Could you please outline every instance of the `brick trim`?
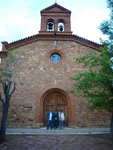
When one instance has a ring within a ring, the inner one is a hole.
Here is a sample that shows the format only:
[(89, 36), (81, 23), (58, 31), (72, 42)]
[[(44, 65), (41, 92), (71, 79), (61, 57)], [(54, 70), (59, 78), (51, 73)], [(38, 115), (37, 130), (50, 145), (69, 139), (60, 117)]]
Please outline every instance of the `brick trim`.
[(45, 87), (42, 91), (41, 89), (40, 94), (36, 102), (35, 118), (35, 122), (38, 123), (43, 123), (43, 105), (44, 99), (46, 96), (47, 95), (52, 92), (54, 91), (56, 92), (60, 92), (65, 95), (65, 96), (67, 100), (68, 106), (67, 105), (68, 111), (68, 126), (72, 125), (70, 124), (75, 124), (76, 122), (75, 107), (75, 101), (73, 96), (74, 95), (66, 92), (66, 87), (65, 87), (61, 85), (57, 84), (58, 85), (51, 85), (47, 87)]
[[(55, 48), (51, 48), (53, 49), (50, 49), (46, 52), (45, 57), (46, 60), (48, 64), (54, 67), (58, 67), (65, 63), (65, 60), (66, 56), (64, 52), (63, 51), (63, 50)], [(51, 54), (53, 54), (54, 53), (58, 53), (61, 57), (61, 61), (59, 63), (55, 63), (51, 62), (50, 58)]]
[[(7, 50), (11, 50), (11, 49), (20, 47), (33, 42), (40, 41), (54, 41), (55, 38), (54, 33), (52, 34), (40, 34), (34, 35), (30, 37), (23, 39), (22, 39), (18, 41), (16, 41), (12, 43), (10, 43), (6, 45), (5, 46)], [(101, 47), (103, 46), (96, 43), (86, 39), (80, 37), (76, 35), (70, 35), (60, 34), (62, 35), (58, 34), (56, 36), (56, 40), (59, 41), (73, 41), (86, 46), (90, 48), (92, 48), (98, 51), (100, 51), (100, 47)]]
[(1, 51), (0, 54), (0, 58), (5, 58), (7, 55), (7, 51)]

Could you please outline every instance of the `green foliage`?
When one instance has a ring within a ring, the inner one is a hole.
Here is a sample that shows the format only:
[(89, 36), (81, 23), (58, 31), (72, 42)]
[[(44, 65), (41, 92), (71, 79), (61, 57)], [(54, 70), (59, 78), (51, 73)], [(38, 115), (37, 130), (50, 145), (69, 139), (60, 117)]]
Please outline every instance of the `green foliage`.
[(83, 63), (85, 68), (87, 65), (89, 69), (89, 70), (85, 72), (79, 73), (74, 77), (71, 77), (71, 80), (75, 80), (75, 82), (73, 85), (73, 89), (68, 92), (73, 93), (75, 92), (79, 94), (79, 96), (82, 96), (89, 99), (89, 105), (90, 109), (104, 109), (110, 112), (113, 112), (113, 0), (107, 0), (107, 4), (109, 9), (110, 9), (110, 15), (109, 20), (105, 20), (101, 23), (100, 27), (100, 31), (101, 29), (102, 33), (108, 35), (108, 40), (102, 42), (103, 47), (100, 48), (101, 52), (100, 55), (93, 51), (89, 50), (89, 54), (82, 57), (77, 58), (76, 61), (78, 63)]
[(16, 53), (12, 50), (8, 51), (7, 53), (7, 57), (5, 58), (4, 59), (2, 64), (0, 68), (0, 82), (2, 85), (3, 91), (4, 92), (0, 93), (0, 101), (2, 104), (3, 108), (3, 112), (1, 121), (0, 132), (0, 139), (1, 141), (5, 139), (6, 128), (7, 122), (7, 117), (8, 113), (9, 105), (12, 95), (14, 92), (16, 88), (16, 83), (15, 81), (16, 77), (15, 68), (16, 70), (15, 66), (17, 65), (17, 60), (15, 54)]
[(107, 20), (105, 20), (101, 23), (100, 28), (101, 32), (104, 34), (108, 35), (109, 39), (107, 42), (110, 43), (108, 44), (113, 46), (113, 0), (107, 0), (107, 5), (110, 11), (109, 19)]
[(75, 80), (75, 82), (73, 85), (73, 89), (70, 91), (68, 92), (72, 93), (76, 92), (80, 96), (82, 96), (89, 99), (89, 105), (90, 109), (104, 109), (111, 112), (113, 108), (113, 81), (112, 83), (113, 75), (113, 71), (111, 67), (112, 64), (113, 66), (113, 63), (110, 64), (110, 60), (111, 56), (107, 49), (107, 48), (106, 44), (105, 46), (101, 48), (101, 52), (100, 55), (93, 51), (89, 50), (89, 54), (82, 57), (76, 58), (76, 62), (79, 63), (83, 63), (85, 68), (87, 65), (89, 69), (90, 70), (80, 73), (78, 73), (75, 77), (71, 77), (71, 80)]
[(101, 30), (103, 34), (109, 35), (110, 23), (107, 19), (107, 21), (104, 20), (101, 24), (100, 29)]
[(108, 8), (113, 8), (113, 0), (107, 0)]
[(2, 84), (3, 85), (6, 83), (8, 83), (10, 79), (11, 79), (14, 74), (14, 66), (16, 65), (16, 61), (14, 53), (13, 55), (13, 50), (9, 50), (11, 51), (8, 51), (7, 56), (8, 57), (4, 58), (4, 62), (2, 66), (1, 64), (0, 71), (0, 81)]

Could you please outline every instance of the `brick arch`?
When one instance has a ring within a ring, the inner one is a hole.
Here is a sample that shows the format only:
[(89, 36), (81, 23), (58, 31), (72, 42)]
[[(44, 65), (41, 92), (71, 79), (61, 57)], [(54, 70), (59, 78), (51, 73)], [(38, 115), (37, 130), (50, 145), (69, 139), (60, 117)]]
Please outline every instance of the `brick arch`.
[(66, 92), (66, 87), (59, 85), (51, 85), (45, 88), (41, 91), (36, 103), (36, 109), (35, 113), (36, 111), (35, 118), (35, 122), (38, 123), (43, 124), (43, 105), (44, 99), (49, 93), (54, 92), (59, 92), (63, 94), (64, 94), (65, 98), (66, 96), (67, 101), (68, 105), (67, 103), (68, 107), (67, 105), (68, 111), (68, 126), (73, 127), (71, 126), (75, 126), (76, 121), (75, 108), (75, 102), (74, 98), (72, 94)]
[(55, 23), (54, 19), (50, 18), (46, 20), (46, 25), (48, 22), (52, 22)]
[(63, 19), (58, 19), (57, 21), (57, 25), (60, 21), (61, 22), (65, 24), (66, 21)]

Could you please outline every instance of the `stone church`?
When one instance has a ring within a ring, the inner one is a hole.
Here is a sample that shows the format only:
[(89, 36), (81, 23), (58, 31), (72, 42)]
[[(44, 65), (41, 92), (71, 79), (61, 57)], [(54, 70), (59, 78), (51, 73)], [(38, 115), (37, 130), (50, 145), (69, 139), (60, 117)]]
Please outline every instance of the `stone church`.
[[(71, 30), (71, 11), (55, 3), (41, 11), (41, 27), (39, 33), (30, 37), (24, 38), (20, 40), (11, 43), (5, 42), (7, 41), (2, 42), (2, 51), (0, 52), (0, 56), (2, 59), (6, 57), (7, 51), (14, 49), (15, 52), (17, 52), (16, 56), (19, 60), (19, 67), (15, 69), (15, 72), (18, 72), (16, 83), (16, 89), (11, 99), (10, 104), (8, 116), (8, 127), (23, 128), (38, 128), (46, 126), (47, 118), (47, 112), (52, 108), (53, 110), (57, 109), (58, 111), (62, 109), (65, 114), (65, 126), (72, 127), (109, 127), (111, 118), (111, 114), (107, 112), (101, 111), (92, 111), (87, 108), (87, 99), (81, 97), (77, 97), (76, 93), (72, 94), (66, 92), (66, 90), (71, 90), (73, 87), (73, 81), (69, 79), (77, 74), (77, 73), (85, 71), (88, 69), (81, 64), (77, 64), (74, 58), (88, 54), (88, 47), (93, 51), (100, 53), (100, 45), (96, 43), (73, 34)], [(2, 115), (2, 106), (0, 103), (0, 119)]]

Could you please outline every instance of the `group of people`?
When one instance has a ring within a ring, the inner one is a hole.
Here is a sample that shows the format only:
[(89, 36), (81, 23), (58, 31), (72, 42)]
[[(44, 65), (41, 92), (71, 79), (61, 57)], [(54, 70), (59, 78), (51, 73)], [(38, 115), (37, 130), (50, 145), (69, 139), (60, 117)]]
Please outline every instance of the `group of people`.
[(47, 118), (48, 120), (47, 125), (47, 129), (48, 131), (49, 127), (52, 129), (57, 129), (55, 130), (62, 129), (63, 129), (63, 123), (65, 119), (65, 118), (64, 114), (62, 110), (60, 110), (59, 114), (56, 109), (54, 113), (52, 109), (51, 108), (49, 113), (48, 111)]

